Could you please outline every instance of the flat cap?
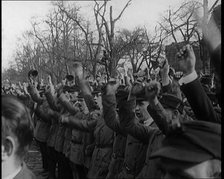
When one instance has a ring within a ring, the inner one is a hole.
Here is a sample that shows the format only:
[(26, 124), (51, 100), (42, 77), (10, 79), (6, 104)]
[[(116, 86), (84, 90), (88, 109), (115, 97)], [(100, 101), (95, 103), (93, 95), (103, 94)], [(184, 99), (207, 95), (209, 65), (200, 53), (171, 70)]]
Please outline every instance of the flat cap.
[(38, 76), (38, 71), (33, 69), (31, 69), (28, 73), (28, 77), (32, 76), (31, 75), (35, 77)]
[(70, 81), (74, 80), (74, 76), (72, 75), (68, 75), (70, 74), (66, 75), (66, 79), (69, 81)]
[(184, 104), (181, 99), (176, 96), (177, 95), (166, 93), (164, 93), (159, 100), (161, 104), (162, 104), (164, 108), (168, 108), (177, 109), (182, 113), (183, 112)]
[(162, 142), (162, 145), (160, 149), (152, 154), (150, 158), (162, 158), (191, 163), (200, 163), (207, 160), (212, 159), (216, 159), (221, 160), (221, 126), (220, 124), (202, 121), (198, 121), (186, 121), (181, 124), (181, 128), (177, 128), (168, 133), (168, 134)]

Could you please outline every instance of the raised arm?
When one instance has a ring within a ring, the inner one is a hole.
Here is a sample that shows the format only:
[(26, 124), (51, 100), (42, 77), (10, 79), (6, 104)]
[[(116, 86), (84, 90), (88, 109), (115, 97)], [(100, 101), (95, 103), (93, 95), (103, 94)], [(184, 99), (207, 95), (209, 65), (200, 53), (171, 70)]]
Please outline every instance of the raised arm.
[(194, 112), (197, 119), (200, 120), (214, 122), (218, 123), (222, 122), (220, 116), (216, 113), (210, 100), (199, 81), (198, 76), (195, 70), (195, 64), (196, 60), (195, 55), (193, 49), (190, 45), (185, 45), (177, 55), (179, 56), (179, 64), (183, 72), (183, 76), (179, 81), (180, 86), (181, 84), (181, 89), (186, 97)]
[[(79, 112), (75, 115), (63, 116), (63, 114), (61, 118), (62, 123), (66, 124), (72, 127), (73, 128), (83, 131), (90, 132), (94, 130), (97, 124), (97, 119), (93, 119), (89, 120), (85, 118), (81, 112)], [(88, 116), (91, 117), (91, 116), (92, 115)]]
[(58, 99), (60, 104), (71, 114), (74, 115), (79, 111), (79, 109), (71, 104), (71, 103), (66, 97), (64, 93), (61, 93), (61, 94)]
[(30, 97), (31, 95), (32, 100), (38, 104), (42, 104), (44, 100), (42, 97), (40, 97), (39, 91), (37, 89), (34, 85), (30, 85), (28, 86)]
[(103, 110), (103, 114), (106, 125), (114, 131), (120, 133), (124, 135), (126, 135), (126, 134), (120, 124), (120, 119), (118, 119), (123, 117), (121, 110), (118, 114), (116, 110), (117, 106), (116, 98), (115, 93), (116, 92), (119, 85), (118, 81), (117, 79), (117, 84), (113, 85), (109, 83), (106, 87), (106, 91), (104, 93), (102, 97)]

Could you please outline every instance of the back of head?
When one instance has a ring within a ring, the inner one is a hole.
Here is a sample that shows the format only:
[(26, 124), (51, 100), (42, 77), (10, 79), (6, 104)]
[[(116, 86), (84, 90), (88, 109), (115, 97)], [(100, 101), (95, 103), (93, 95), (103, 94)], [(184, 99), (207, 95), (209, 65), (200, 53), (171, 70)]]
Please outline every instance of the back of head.
[[(180, 128), (176, 128), (169, 132), (166, 136), (162, 143), (162, 145), (160, 149), (154, 152), (151, 156), (151, 158), (158, 158), (162, 159), (162, 162), (165, 167), (173, 170), (176, 169), (183, 169), (191, 167), (206, 161), (213, 160), (221, 161), (221, 125), (219, 124), (203, 121), (186, 121), (182, 123)], [(177, 164), (176, 166), (175, 161)]]
[(31, 144), (33, 137), (33, 125), (32, 123), (30, 114), (27, 108), (16, 98), (11, 96), (3, 95), (2, 96), (2, 145), (4, 145), (6, 149), (7, 147), (7, 137), (12, 137), (16, 142), (16, 149), (15, 153), (18, 157), (22, 158), (25, 154), (27, 150), (29, 145)]

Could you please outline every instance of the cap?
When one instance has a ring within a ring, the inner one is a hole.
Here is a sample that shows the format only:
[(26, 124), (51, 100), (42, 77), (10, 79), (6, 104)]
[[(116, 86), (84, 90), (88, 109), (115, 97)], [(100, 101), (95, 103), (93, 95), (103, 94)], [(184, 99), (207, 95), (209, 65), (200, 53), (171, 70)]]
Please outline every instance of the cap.
[(72, 75), (68, 75), (70, 74), (66, 75), (66, 79), (69, 81), (70, 81), (74, 80), (74, 76)]
[(162, 142), (161, 148), (152, 154), (150, 158), (164, 158), (179, 161), (185, 162), (198, 163), (211, 159), (217, 159), (221, 160), (221, 126), (220, 124), (202, 121), (197, 121), (186, 121), (181, 123), (181, 128), (171, 130)]
[(172, 94), (164, 93), (159, 100), (161, 104), (162, 104), (164, 108), (168, 108), (177, 109), (182, 113), (184, 108), (184, 104), (181, 99), (179, 99), (176, 95)]
[(31, 75), (35, 77), (38, 76), (38, 71), (33, 69), (31, 69), (28, 73), (28, 77), (32, 76)]

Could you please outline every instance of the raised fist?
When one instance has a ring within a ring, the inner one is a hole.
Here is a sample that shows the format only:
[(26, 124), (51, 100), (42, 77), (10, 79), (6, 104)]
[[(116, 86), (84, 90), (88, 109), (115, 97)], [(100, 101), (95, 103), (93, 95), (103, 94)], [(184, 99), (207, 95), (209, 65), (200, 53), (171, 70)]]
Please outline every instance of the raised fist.
[(151, 82), (146, 84), (145, 89), (145, 95), (146, 97), (150, 103), (155, 101), (156, 100), (158, 95), (159, 95), (161, 88), (161, 86), (159, 82), (155, 81), (151, 81)]
[(114, 94), (115, 94), (120, 84), (120, 80), (118, 79), (111, 78), (108, 80), (108, 84), (106, 86), (106, 93), (107, 95)]
[(182, 72), (183, 70), (183, 76), (185, 76), (193, 72), (194, 70), (195, 72), (195, 67), (196, 59), (193, 49), (191, 45), (188, 44), (185, 46), (177, 53), (178, 63), (181, 70)]

